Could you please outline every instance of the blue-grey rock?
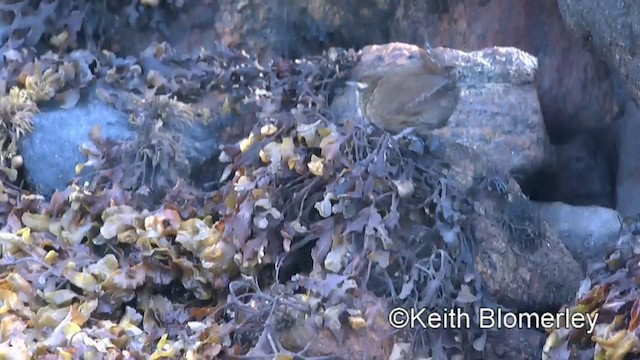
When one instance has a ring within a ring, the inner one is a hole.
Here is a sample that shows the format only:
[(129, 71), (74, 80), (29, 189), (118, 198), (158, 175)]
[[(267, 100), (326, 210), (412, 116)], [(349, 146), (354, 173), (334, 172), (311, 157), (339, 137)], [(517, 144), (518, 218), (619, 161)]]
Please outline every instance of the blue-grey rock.
[(560, 13), (567, 27), (571, 31), (586, 44), (604, 61), (611, 67), (612, 72), (620, 75), (630, 95), (636, 102), (640, 102), (640, 58), (638, 54), (638, 39), (640, 35), (640, 3), (636, 0), (559, 0), (557, 2)]
[(625, 115), (615, 123), (618, 149), (618, 167), (616, 179), (617, 209), (622, 217), (634, 216), (640, 213), (640, 157), (637, 156), (640, 151), (640, 116), (640, 110), (633, 101), (629, 101), (625, 106)]
[[(75, 166), (87, 160), (80, 150), (81, 144), (89, 142), (89, 134), (95, 125), (100, 125), (102, 136), (116, 140), (132, 139), (136, 134), (136, 129), (130, 126), (128, 114), (115, 109), (98, 98), (94, 94), (70, 109), (54, 108), (42, 108), (35, 118), (33, 132), (22, 139), (19, 144), (19, 151), (23, 157), (29, 186), (40, 195), (49, 196), (57, 190), (63, 190), (72, 182), (75, 175)], [(212, 121), (206, 124), (198, 122), (181, 130), (181, 147), (191, 168), (196, 168), (216, 154), (218, 142), (218, 134), (229, 121)]]
[(34, 117), (34, 131), (20, 140), (19, 150), (24, 159), (24, 164), (27, 175), (27, 180), (33, 190), (45, 196), (49, 196), (57, 190), (63, 190), (70, 184), (75, 175), (75, 165), (87, 161), (86, 156), (80, 152), (80, 145), (89, 141), (89, 133), (94, 126), (100, 126), (103, 136), (119, 140), (130, 138), (136, 135), (130, 127), (127, 115), (104, 103), (94, 96), (79, 103), (73, 108), (69, 109), (55, 108), (42, 108), (40, 113)]
[(573, 206), (558, 202), (550, 203), (532, 202), (539, 209), (541, 218), (558, 237), (573, 256), (585, 269), (590, 264), (602, 261), (615, 247), (619, 238), (621, 227), (620, 219), (617, 210), (596, 206)]
[(185, 128), (182, 132), (181, 146), (187, 160), (192, 168), (198, 167), (211, 157), (217, 152), (219, 141), (218, 135), (221, 131), (220, 126), (220, 122), (215, 120), (205, 124), (201, 122), (196, 122), (192, 125)]

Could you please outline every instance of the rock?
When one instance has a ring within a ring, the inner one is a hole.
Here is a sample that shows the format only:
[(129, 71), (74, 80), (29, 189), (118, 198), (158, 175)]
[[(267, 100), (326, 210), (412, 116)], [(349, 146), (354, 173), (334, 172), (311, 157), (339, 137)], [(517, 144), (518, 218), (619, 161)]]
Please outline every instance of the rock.
[(558, 202), (550, 203), (533, 202), (539, 210), (541, 218), (558, 237), (576, 260), (586, 269), (588, 264), (601, 261), (615, 246), (618, 240), (621, 228), (619, 215), (616, 210), (595, 206), (572, 206)]
[[(584, 47), (582, 38), (574, 36), (564, 23), (555, 1), (538, 1), (524, 0), (502, 1), (454, 0), (442, 1), (400, 0), (396, 14), (391, 26), (391, 36), (392, 40), (421, 45), (428, 41), (433, 47), (442, 46), (468, 51), (472, 51), (494, 46), (514, 46), (538, 58), (539, 67), (536, 78), (536, 86), (544, 118), (550, 135), (553, 139), (557, 134), (585, 128), (603, 127), (612, 122), (617, 116), (620, 104), (614, 93), (615, 87), (609, 67), (597, 56)], [(601, 14), (610, 13), (616, 4), (625, 2), (600, 0), (598, 9), (593, 12), (593, 17), (609, 28), (616, 22)], [(579, 9), (595, 7), (584, 1), (563, 0), (559, 3), (573, 2)]]
[(535, 87), (535, 75), (537, 68), (537, 61), (533, 56), (514, 48), (499, 48), (496, 47), (469, 53), (455, 50), (451, 50), (446, 59), (445, 66), (453, 66), (461, 91), (460, 100), (446, 127), (435, 130), (434, 134), (457, 141), (473, 149), (513, 173), (529, 175), (545, 164), (550, 148), (550, 142), (545, 127)]
[(220, 128), (221, 125), (232, 121), (236, 119), (229, 118), (219, 121), (213, 121), (206, 124), (201, 122), (196, 122), (191, 126), (183, 130), (181, 144), (186, 157), (192, 169), (198, 168), (202, 164), (211, 158), (218, 150), (218, 145), (220, 142), (218, 135), (223, 129)]
[[(353, 47), (361, 47), (367, 44), (386, 41), (389, 35), (389, 21), (395, 10), (395, 0), (379, 0), (372, 2), (365, 0), (348, 1), (300, 0), (291, 0), (283, 2), (278, 0), (225, 0), (203, 4), (197, 1), (189, 3), (171, 18), (168, 41), (178, 50), (199, 52), (200, 48), (214, 45), (213, 38), (228, 47), (245, 49), (248, 53), (257, 55), (261, 62), (271, 57), (297, 58), (308, 54), (321, 52), (330, 46)], [(121, 34), (129, 34), (122, 30)]]
[[(130, 139), (136, 135), (135, 130), (130, 127), (128, 115), (104, 103), (93, 94), (71, 109), (53, 108), (43, 108), (34, 120), (34, 131), (20, 140), (19, 149), (24, 159), (24, 165), (27, 175), (27, 180), (33, 190), (47, 197), (57, 190), (64, 190), (75, 177), (75, 165), (86, 161), (86, 156), (79, 151), (82, 144), (89, 142), (89, 133), (94, 126), (100, 126), (103, 137), (118, 140)], [(196, 122), (193, 126), (183, 129), (181, 147), (192, 169), (197, 168), (217, 153), (218, 133), (225, 124), (229, 124), (232, 119), (224, 119), (224, 121), (214, 121), (206, 124)]]
[(499, 304), (520, 312), (555, 310), (570, 301), (574, 297), (584, 273), (580, 266), (572, 257), (572, 253), (553, 231), (549, 231), (540, 220), (534, 205), (520, 193), (514, 181), (510, 181), (509, 190), (512, 202), (494, 193), (478, 197), (478, 201), (474, 206), (478, 212), (478, 216), (472, 216), (470, 220), (473, 226), (475, 266), (483, 281), (483, 287)]
[[(433, 134), (442, 138), (459, 142), (475, 150), (513, 173), (531, 174), (545, 163), (550, 144), (545, 128), (534, 84), (537, 63), (535, 58), (515, 48), (490, 48), (485, 50), (468, 53), (450, 49), (442, 49), (444, 66), (453, 68), (451, 75), (456, 79), (461, 92), (458, 105), (444, 127), (434, 130)], [(411, 57), (420, 49), (416, 46), (398, 43), (392, 43), (387, 45), (365, 47), (362, 51), (362, 58), (365, 62), (358, 63), (357, 67), (377, 66), (385, 68), (386, 62), (403, 63), (401, 56)], [(353, 115), (357, 109), (357, 102), (354, 94), (356, 87), (350, 87), (332, 103), (332, 109), (336, 118), (345, 119)]]
[(616, 190), (617, 196), (616, 206), (618, 211), (622, 217), (632, 216), (640, 213), (640, 157), (637, 156), (640, 152), (640, 117), (640, 111), (636, 105), (630, 101), (625, 108), (625, 115), (616, 122), (616, 134), (618, 149), (618, 165)]
[(640, 3), (633, 0), (593, 0), (589, 1), (575, 0), (558, 0), (558, 7), (565, 22), (578, 38), (582, 39), (612, 67), (620, 73), (633, 99), (638, 103), (640, 99), (640, 73), (637, 69), (640, 65), (640, 59), (638, 52), (640, 29), (637, 25), (640, 21)]
[(19, 150), (24, 159), (24, 165), (27, 175), (27, 181), (35, 192), (47, 196), (58, 190), (64, 190), (75, 176), (75, 165), (86, 161), (86, 157), (80, 152), (80, 145), (88, 141), (88, 134), (94, 126), (99, 125), (104, 136), (120, 140), (133, 137), (135, 133), (129, 128), (128, 116), (105, 104), (96, 98), (92, 97), (70, 109), (55, 108), (51, 109), (43, 108), (39, 114), (34, 118), (34, 129), (32, 133), (22, 138), (19, 144)]

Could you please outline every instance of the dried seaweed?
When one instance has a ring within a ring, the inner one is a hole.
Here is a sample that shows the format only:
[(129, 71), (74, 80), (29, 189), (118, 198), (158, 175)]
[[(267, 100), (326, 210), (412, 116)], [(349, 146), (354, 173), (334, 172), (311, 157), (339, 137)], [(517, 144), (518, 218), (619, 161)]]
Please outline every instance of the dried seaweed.
[(525, 252), (532, 253), (542, 245), (542, 240), (546, 229), (546, 225), (541, 219), (535, 207), (531, 205), (527, 198), (508, 198), (504, 201), (502, 212), (500, 213), (498, 222), (509, 236), (510, 240), (516, 245), (516, 249)]
[[(311, 243), (311, 279), (321, 279), (338, 274), (359, 288), (371, 290), (393, 303), (407, 307), (439, 309), (461, 307), (470, 312), (483, 298), (477, 283), (465, 283), (466, 274), (473, 273), (471, 247), (460, 226), (470, 207), (464, 204), (465, 194), (456, 189), (457, 180), (448, 176), (444, 160), (428, 150), (420, 139), (405, 141), (370, 127), (348, 123), (342, 128), (322, 118), (323, 101), (307, 102), (299, 96), (297, 106), (290, 114), (280, 113), (261, 119), (248, 138), (240, 142), (236, 150), (225, 151), (223, 158), (232, 161), (223, 175), (218, 212), (223, 216), (224, 236), (237, 246), (242, 272), (255, 273), (267, 263), (277, 263), (281, 252), (291, 254)], [(415, 333), (417, 350), (432, 357), (442, 336), (476, 339), (483, 332), (477, 327), (465, 330), (451, 330), (451, 334)], [(307, 280), (302, 287), (322, 296), (324, 306), (331, 307), (344, 303), (346, 295), (331, 296), (339, 287), (328, 287), (321, 282)], [(446, 350), (452, 354), (474, 351), (469, 343)], [(463, 299), (460, 294), (461, 288), (473, 294)], [(420, 350), (419, 344), (429, 344)], [(421, 227), (409, 224), (426, 224)]]
[(3, 166), (8, 166), (10, 160), (17, 156), (17, 141), (23, 136), (32, 131), (33, 127), (33, 117), (37, 114), (38, 110), (36, 105), (30, 98), (26, 92), (15, 87), (10, 90), (9, 94), (0, 96), (0, 161)]
[[(391, 306), (434, 309), (459, 308), (472, 314), (488, 300), (473, 266), (473, 240), (465, 221), (471, 212), (474, 193), (460, 180), (448, 157), (426, 139), (390, 135), (360, 119), (334, 124), (327, 107), (333, 90), (341, 86), (358, 58), (353, 50), (336, 49), (295, 61), (276, 59), (261, 67), (252, 55), (220, 46), (195, 54), (177, 53), (165, 42), (153, 43), (138, 54), (115, 51), (117, 25), (154, 28), (162, 33), (168, 25), (158, 20), (190, 2), (128, 2), (117, 8), (111, 1), (51, 3), (35, 12), (48, 26), (32, 25), (33, 36), (0, 39), (7, 53), (1, 75), (5, 88), (17, 87), (11, 94), (24, 94), (19, 103), (3, 102), (3, 128), (8, 144), (27, 130), (36, 103), (57, 100), (67, 108), (76, 105), (83, 91), (97, 86), (98, 96), (129, 115), (137, 137), (122, 141), (104, 138), (96, 128), (83, 150), (89, 160), (77, 167), (78, 182), (47, 200), (5, 188), (0, 197), (1, 299), (0, 354), (14, 353), (26, 357), (60, 357), (187, 358), (387, 358), (394, 339), (410, 339), (413, 355), (428, 357), (480, 354), (484, 332), (478, 328), (395, 332), (385, 321)], [(192, 185), (187, 177), (191, 170), (181, 148), (181, 132), (196, 122), (212, 122), (222, 129), (229, 113), (249, 129), (241, 140), (222, 143), (220, 161), (225, 166), (215, 191), (207, 192)], [(71, 17), (57, 21), (51, 15), (63, 7)], [(19, 11), (27, 2), (0, 6), (0, 10)], [(69, 51), (80, 45), (90, 50)]]
[(566, 359), (575, 354), (604, 359), (621, 359), (637, 357), (640, 352), (640, 340), (636, 332), (640, 324), (639, 320), (637, 278), (639, 269), (638, 242), (640, 223), (635, 219), (628, 219), (623, 228), (617, 248), (605, 257), (603, 262), (591, 264), (586, 278), (582, 283), (573, 304), (568, 305), (568, 311), (572, 314), (577, 313), (597, 315), (597, 321), (593, 334), (581, 329), (575, 328), (571, 325), (551, 331), (545, 343), (543, 359)]

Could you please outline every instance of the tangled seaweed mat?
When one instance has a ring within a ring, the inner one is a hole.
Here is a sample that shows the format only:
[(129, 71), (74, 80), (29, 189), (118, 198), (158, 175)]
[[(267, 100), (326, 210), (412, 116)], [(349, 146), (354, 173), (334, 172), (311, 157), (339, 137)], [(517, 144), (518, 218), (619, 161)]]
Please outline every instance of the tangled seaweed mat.
[[(321, 118), (312, 123), (300, 122), (302, 111), (278, 114), (258, 126), (248, 138), (226, 149), (223, 158), (233, 159), (224, 174), (221, 189), (204, 197), (216, 215), (197, 216), (205, 207), (196, 210), (184, 203), (188, 186), (180, 182), (169, 196), (181, 200), (154, 210), (137, 209), (132, 196), (114, 186), (99, 191), (76, 187), (57, 194), (47, 203), (37, 196), (21, 196), (12, 208), (2, 234), (2, 323), (3, 357), (24, 358), (47, 355), (84, 359), (121, 356), (125, 358), (212, 358), (219, 355), (261, 357), (279, 354), (279, 358), (328, 355), (380, 357), (389, 353), (390, 339), (385, 313), (391, 302), (382, 295), (390, 292), (405, 305), (440, 306), (452, 303), (462, 285), (468, 305), (473, 305), (472, 287), (453, 280), (470, 253), (450, 254), (447, 247), (458, 247), (460, 239), (440, 244), (411, 240), (416, 231), (398, 231), (414, 220), (427, 224), (424, 206), (434, 206), (432, 221), (450, 235), (453, 227), (443, 229), (456, 212), (439, 197), (428, 200), (442, 189), (428, 186), (442, 186), (437, 173), (423, 173), (410, 164), (411, 151), (426, 157), (419, 142), (411, 142), (412, 151), (383, 134), (380, 138), (351, 127), (344, 132)], [(297, 275), (284, 286), (268, 279), (262, 271), (275, 263), (276, 274), (282, 265), (281, 256), (294, 253), (312, 241), (313, 272), (311, 276)], [(386, 284), (401, 285), (400, 295)]]
[(124, 164), (116, 167), (111, 160), (129, 149), (94, 134), (95, 152), (84, 166), (96, 168), (94, 179), (55, 194), (49, 202), (36, 195), (22, 194), (7, 186), (3, 194), (2, 256), (0, 354), (12, 358), (257, 358), (317, 358), (321, 356), (387, 358), (396, 339), (425, 345), (420, 351), (426, 355), (480, 353), (487, 336), (479, 328), (409, 333), (399, 338), (386, 323), (386, 311), (393, 305), (441, 309), (454, 304), (471, 313), (483, 303), (479, 278), (473, 271), (470, 247), (457, 221), (473, 209), (447, 173), (447, 164), (429, 151), (429, 145), (416, 138), (397, 139), (360, 121), (339, 126), (325, 119), (327, 71), (304, 72), (300, 68), (335, 69), (339, 57), (334, 50), (315, 63), (297, 62), (288, 65), (293, 91), (277, 96), (264, 90), (245, 101), (256, 105), (253, 114), (259, 119), (247, 138), (225, 147), (220, 159), (227, 164), (216, 191), (204, 192), (178, 179), (159, 207), (148, 209), (142, 183), (135, 189), (122, 189)]

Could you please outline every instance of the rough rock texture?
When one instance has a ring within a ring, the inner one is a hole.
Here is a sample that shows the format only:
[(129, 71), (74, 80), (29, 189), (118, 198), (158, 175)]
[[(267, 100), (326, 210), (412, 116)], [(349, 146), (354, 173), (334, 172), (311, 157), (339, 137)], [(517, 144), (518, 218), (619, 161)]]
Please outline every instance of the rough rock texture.
[[(582, 40), (570, 33), (563, 22), (555, 1), (537, 1), (525, 0), (503, 1), (452, 0), (447, 1), (402, 0), (393, 22), (391, 40), (422, 44), (427, 40), (434, 46), (444, 46), (469, 51), (494, 46), (514, 46), (534, 55), (538, 60), (537, 88), (545, 121), (552, 135), (576, 128), (602, 127), (612, 121), (617, 115), (619, 105), (614, 95), (610, 72), (605, 64), (584, 48)], [(591, 13), (594, 19), (615, 5), (605, 0), (595, 1), (600, 6)], [(576, 3), (578, 8), (595, 8), (595, 6), (583, 6), (588, 2), (563, 0), (559, 3)], [(616, 4), (630, 1), (615, 1)], [(609, 20), (601, 18), (602, 23)]]
[(452, 50), (447, 56), (445, 66), (451, 65), (461, 91), (460, 100), (446, 127), (434, 131), (435, 135), (453, 139), (487, 156), (498, 164), (508, 164), (506, 169), (514, 173), (530, 174), (544, 164), (550, 149), (549, 139), (546, 132), (534, 83), (537, 66), (535, 58), (515, 48), (491, 48), (470, 53)]
[[(443, 66), (450, 70), (461, 91), (459, 103), (445, 127), (432, 131), (435, 136), (461, 143), (477, 151), (512, 173), (530, 174), (543, 165), (550, 147), (534, 85), (537, 64), (535, 58), (515, 48), (491, 48), (469, 53), (448, 49), (441, 49), (444, 57)], [(360, 67), (385, 66), (385, 61), (379, 61), (380, 57), (388, 61), (402, 63), (400, 56), (410, 57), (420, 49), (416, 46), (396, 43), (380, 46), (365, 47), (362, 51), (362, 62), (357, 65), (354, 71)], [(352, 87), (333, 102), (334, 116), (339, 119), (355, 114), (357, 104)]]
[(202, 11), (202, 7), (192, 7), (181, 14), (181, 20), (176, 22), (168, 33), (172, 44), (179, 46), (185, 51), (198, 51), (201, 46), (207, 46), (211, 43), (210, 39), (215, 39), (230, 47), (242, 48), (253, 54), (257, 54), (260, 60), (273, 56), (292, 58), (319, 52), (330, 46), (336, 46), (360, 48), (370, 43), (382, 42), (389, 38), (389, 18), (393, 16), (394, 1), (386, 0), (367, 1), (363, 0), (350, 1), (300, 0), (285, 1), (273, 0), (247, 0), (243, 1), (231, 0), (224, 0), (205, 5), (208, 11)]
[[(86, 156), (79, 151), (82, 144), (89, 142), (89, 133), (94, 126), (99, 126), (104, 137), (121, 140), (137, 136), (129, 124), (129, 116), (105, 104), (94, 95), (92, 95), (71, 109), (53, 108), (44, 108), (34, 119), (34, 131), (19, 141), (19, 150), (24, 159), (27, 180), (30, 186), (39, 193), (46, 196), (50, 195), (56, 190), (64, 190), (75, 176), (75, 165), (86, 161)], [(182, 131), (181, 144), (182, 150), (193, 170), (213, 156), (217, 150), (219, 125), (213, 122), (206, 125), (202, 123), (196, 122)]]
[(515, 203), (495, 197), (488, 197), (474, 206), (482, 213), (472, 219), (476, 240), (475, 263), (487, 290), (500, 304), (521, 311), (556, 309), (572, 299), (583, 277), (583, 272), (580, 266), (572, 257), (572, 252), (565, 247), (559, 238), (540, 221), (535, 210), (530, 201), (513, 191)]
[(625, 113), (623, 117), (616, 122), (616, 136), (618, 148), (617, 195), (616, 206), (622, 216), (631, 216), (640, 212), (640, 197), (638, 177), (640, 173), (640, 163), (637, 156), (640, 146), (638, 142), (637, 135), (640, 130), (640, 115), (636, 105), (640, 99), (640, 58), (637, 52), (640, 29), (637, 25), (640, 21), (640, 3), (627, 0), (617, 0), (609, 1), (599, 0), (591, 1), (559, 0), (558, 4), (563, 18), (570, 28), (578, 36), (583, 38), (595, 52), (602, 56), (605, 61), (620, 74), (631, 101), (627, 101), (624, 107)]
[(541, 219), (545, 221), (566, 247), (570, 251), (574, 258), (580, 262), (584, 269), (590, 263), (600, 262), (615, 246), (620, 235), (621, 225), (619, 215), (615, 210), (594, 206), (572, 206), (558, 202), (552, 203), (534, 203), (540, 212)]
[(617, 196), (616, 206), (621, 216), (625, 217), (635, 215), (640, 213), (640, 156), (640, 136), (640, 111), (634, 103), (629, 102), (626, 107), (625, 115), (620, 119), (616, 123), (618, 151), (618, 168), (616, 180)]
[(640, 58), (638, 54), (640, 31), (638, 25), (640, 21), (640, 3), (633, 0), (558, 0), (558, 5), (563, 18), (568, 26), (580, 37), (592, 46), (593, 50), (602, 56), (611, 66), (619, 71), (636, 103), (640, 100)]

